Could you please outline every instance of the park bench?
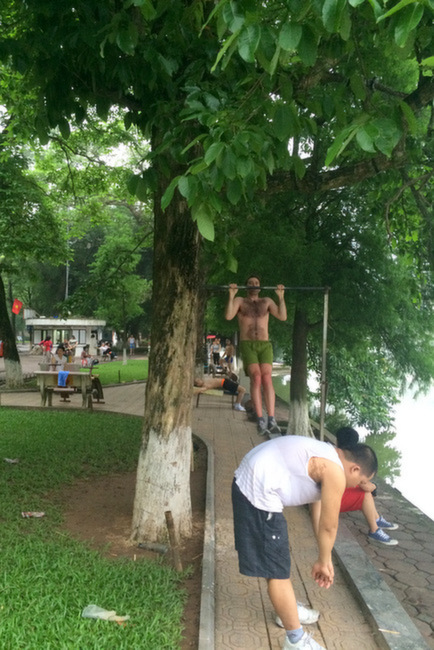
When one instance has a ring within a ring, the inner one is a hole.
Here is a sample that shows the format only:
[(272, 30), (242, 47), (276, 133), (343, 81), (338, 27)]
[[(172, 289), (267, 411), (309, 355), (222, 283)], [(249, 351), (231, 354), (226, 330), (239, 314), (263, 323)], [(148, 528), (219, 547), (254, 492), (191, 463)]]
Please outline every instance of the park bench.
[(198, 393), (197, 396), (196, 402), (196, 406), (197, 408), (199, 406), (199, 402), (201, 395), (205, 395), (203, 394), (215, 396), (221, 398), (225, 396), (226, 395), (231, 397), (231, 403), (233, 408), (237, 394), (237, 393), (234, 394), (228, 391), (224, 391), (217, 389), (210, 389), (203, 393)]
[(52, 406), (52, 398), (53, 394), (59, 394), (64, 402), (69, 401), (70, 396), (75, 393), (82, 393), (82, 407), (92, 409), (92, 368), (87, 372), (82, 372), (71, 364), (66, 364), (64, 369), (69, 372), (67, 386), (58, 386), (58, 372), (50, 370), (42, 370), (35, 373), (37, 377), (41, 395), (41, 406)]

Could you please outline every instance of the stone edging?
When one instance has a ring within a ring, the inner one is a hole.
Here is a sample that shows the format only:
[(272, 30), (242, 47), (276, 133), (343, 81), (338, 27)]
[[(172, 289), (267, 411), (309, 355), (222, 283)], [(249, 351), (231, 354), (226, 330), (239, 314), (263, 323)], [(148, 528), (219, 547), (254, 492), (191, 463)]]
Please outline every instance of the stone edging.
[(344, 573), (346, 579), (362, 606), (372, 626), (381, 647), (387, 650), (423, 650), (428, 647), (424, 639), (412, 620), (362, 548), (344, 523), (340, 520), (338, 536), (334, 546), (334, 553)]
[(205, 516), (204, 542), (203, 547), (202, 576), (199, 633), (198, 650), (214, 650), (215, 644), (215, 511), (214, 488), (214, 453), (210, 444), (197, 436), (207, 448), (207, 468), (206, 491)]

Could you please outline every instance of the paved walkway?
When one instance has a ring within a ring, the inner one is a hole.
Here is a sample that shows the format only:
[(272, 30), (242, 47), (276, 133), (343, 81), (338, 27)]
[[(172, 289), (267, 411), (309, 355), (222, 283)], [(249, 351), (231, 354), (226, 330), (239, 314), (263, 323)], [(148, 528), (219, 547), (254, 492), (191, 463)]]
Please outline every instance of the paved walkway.
[[(399, 540), (399, 547), (374, 546), (366, 540), (366, 527), (361, 513), (343, 514), (336, 548), (337, 556), (335, 585), (329, 590), (321, 590), (310, 577), (310, 568), (315, 558), (315, 545), (307, 511), (303, 508), (289, 508), (287, 514), (292, 550), (292, 576), (297, 596), (301, 601), (321, 611), (319, 623), (311, 627), (315, 639), (329, 650), (367, 650), (386, 647), (396, 650), (421, 650), (434, 647), (434, 523), (393, 489), (385, 486), (377, 500), (379, 510), (389, 519), (399, 522), (401, 528), (392, 534)], [(233, 547), (232, 519), (230, 489), (234, 470), (247, 450), (263, 441), (257, 436), (255, 425), (247, 420), (244, 414), (233, 411), (227, 396), (203, 395), (198, 408), (193, 408), (193, 432), (203, 438), (213, 450), (214, 464), (214, 482), (212, 503), (215, 509), (215, 530), (212, 535), (215, 558), (214, 611), (204, 612), (205, 617), (215, 615), (214, 644), (203, 645), (203, 650), (279, 650), (283, 641), (283, 632), (274, 625), (272, 608), (267, 595), (264, 581), (241, 576), (238, 571), (236, 554)], [(144, 383), (105, 388), (105, 404), (94, 404), (94, 410), (143, 415), (144, 401)], [(38, 407), (40, 402), (38, 392), (2, 393), (0, 405)], [(58, 408), (70, 408), (75, 404), (62, 404), (59, 399)], [(284, 410), (277, 414), (279, 418), (287, 418)]]

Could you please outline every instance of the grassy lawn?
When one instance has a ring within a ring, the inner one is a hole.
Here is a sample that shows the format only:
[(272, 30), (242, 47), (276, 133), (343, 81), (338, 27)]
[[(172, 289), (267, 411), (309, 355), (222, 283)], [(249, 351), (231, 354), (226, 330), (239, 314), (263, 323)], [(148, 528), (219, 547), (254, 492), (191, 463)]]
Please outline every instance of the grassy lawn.
[(123, 365), (123, 360), (118, 360), (100, 363), (94, 367), (93, 372), (98, 375), (103, 386), (111, 384), (125, 383), (135, 381), (142, 381), (148, 378), (148, 359), (134, 360), (127, 359), (127, 365)]
[[(182, 630), (181, 621), (185, 596), (179, 588), (179, 574), (161, 564), (143, 560), (136, 562), (104, 558), (60, 529), (63, 514), (50, 495), (59, 488), (80, 478), (133, 470), (136, 466), (141, 438), (141, 426), (138, 418), (95, 413), (36, 411), (1, 408), (0, 413), (0, 485), (2, 500), (0, 521), (1, 539), (0, 606), (1, 646), (7, 650), (78, 650), (133, 650), (174, 650), (179, 647)], [(119, 615), (129, 614), (132, 619), (124, 626), (109, 622), (81, 618), (81, 612), (87, 604), (95, 604), (106, 609), (115, 609)], [(39, 519), (22, 519), (21, 511), (45, 511), (46, 516)], [(3, 458), (19, 459), (19, 464), (8, 464)]]

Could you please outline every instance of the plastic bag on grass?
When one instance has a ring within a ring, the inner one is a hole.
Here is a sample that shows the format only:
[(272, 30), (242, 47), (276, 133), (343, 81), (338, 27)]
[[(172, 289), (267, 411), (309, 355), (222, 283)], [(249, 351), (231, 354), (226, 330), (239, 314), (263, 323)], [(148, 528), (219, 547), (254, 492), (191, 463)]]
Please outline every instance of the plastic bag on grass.
[(115, 610), (107, 610), (93, 604), (90, 604), (83, 609), (82, 613), (82, 617), (118, 622), (123, 622), (129, 620), (129, 615), (122, 616), (118, 616)]

